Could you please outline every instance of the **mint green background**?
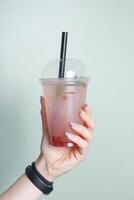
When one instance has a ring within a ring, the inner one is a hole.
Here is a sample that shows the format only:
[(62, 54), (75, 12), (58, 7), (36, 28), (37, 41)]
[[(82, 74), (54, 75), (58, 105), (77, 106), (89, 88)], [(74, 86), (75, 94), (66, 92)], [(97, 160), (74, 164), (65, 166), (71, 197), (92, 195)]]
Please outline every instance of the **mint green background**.
[(59, 57), (60, 39), (61, 31), (65, 30), (69, 32), (68, 52), (68, 57), (74, 57), (82, 60), (86, 64), (88, 73), (92, 78), (89, 88), (87, 101), (92, 107), (97, 126), (94, 135), (94, 140), (88, 158), (80, 165), (69, 174), (59, 178), (55, 183), (55, 191), (49, 196), (41, 199), (62, 200), (71, 200), (75, 199), (80, 200), (134, 200), (134, 111), (133, 107), (134, 101), (134, 55), (134, 0), (69, 0), (65, 1), (57, 0), (25, 0), (21, 1), (17, 0), (0, 0), (0, 190), (1, 192), (5, 189), (23, 173), (25, 167), (38, 156), (41, 134), (40, 108), (39, 97), (42, 92), (41, 88), (38, 82), (42, 68), (48, 60)]

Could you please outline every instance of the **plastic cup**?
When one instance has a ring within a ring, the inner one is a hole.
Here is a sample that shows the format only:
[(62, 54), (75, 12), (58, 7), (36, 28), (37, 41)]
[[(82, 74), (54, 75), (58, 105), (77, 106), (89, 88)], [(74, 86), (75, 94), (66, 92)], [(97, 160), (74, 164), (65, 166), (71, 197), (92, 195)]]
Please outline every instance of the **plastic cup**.
[(56, 78), (50, 78), (40, 79), (43, 89), (45, 99), (46, 103), (46, 107), (48, 131), (48, 135), (50, 144), (54, 146), (60, 147), (67, 146), (67, 143), (70, 142), (65, 134), (66, 132), (70, 132), (75, 133), (71, 130), (70, 126), (70, 122), (73, 122), (82, 124), (82, 122), (79, 115), (80, 114), (80, 110), (85, 103), (86, 101), (87, 86), (88, 84), (89, 78), (83, 77), (75, 78), (64, 78), (60, 79)]
[(52, 60), (47, 63), (44, 67), (42, 71), (42, 75), (40, 81), (42, 85), (46, 104), (46, 109), (47, 119), (45, 123), (47, 123), (48, 131), (48, 136), (50, 144), (58, 147), (67, 146), (67, 143), (70, 142), (70, 141), (65, 134), (66, 132), (70, 132), (74, 133), (71, 128), (70, 126), (70, 122), (73, 122), (82, 124), (82, 120), (80, 118), (79, 113), (80, 115), (80, 110), (85, 102), (86, 102), (86, 98), (87, 88), (89, 80), (89, 77), (87, 77), (88, 72), (87, 71), (84, 64), (79, 60), (70, 58), (71, 59), (66, 59), (66, 65), (64, 73), (64, 78), (57, 78), (57, 76), (59, 72), (59, 64), (60, 60), (58, 59)]

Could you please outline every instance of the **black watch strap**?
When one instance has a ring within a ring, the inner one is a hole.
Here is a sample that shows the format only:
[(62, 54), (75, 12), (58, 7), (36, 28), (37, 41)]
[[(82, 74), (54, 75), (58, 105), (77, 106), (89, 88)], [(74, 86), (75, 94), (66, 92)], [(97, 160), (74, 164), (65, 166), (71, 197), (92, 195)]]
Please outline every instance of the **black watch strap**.
[[(25, 171), (25, 172), (27, 176), (34, 185), (46, 195), (48, 195), (51, 191), (52, 193), (53, 187), (53, 183), (48, 181), (40, 174), (40, 177), (38, 173), (37, 175), (37, 172), (35, 172), (32, 166), (28, 166)], [(41, 175), (44, 179), (44, 181), (41, 177)], [(35, 169), (37, 170), (36, 167)]]
[(51, 182), (44, 178), (39, 172), (36, 168), (35, 163), (34, 161), (32, 164), (33, 165), (31, 165), (36, 174), (40, 177), (41, 180), (42, 178), (42, 181), (49, 185), (53, 185), (53, 182)]

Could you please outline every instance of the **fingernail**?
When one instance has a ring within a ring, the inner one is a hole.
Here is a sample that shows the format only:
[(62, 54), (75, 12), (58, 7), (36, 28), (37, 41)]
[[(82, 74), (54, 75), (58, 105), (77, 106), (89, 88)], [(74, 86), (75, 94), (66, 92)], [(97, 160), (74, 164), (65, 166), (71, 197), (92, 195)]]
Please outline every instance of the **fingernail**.
[(74, 146), (73, 143), (67, 143), (67, 147), (73, 147)]
[(69, 132), (66, 132), (65, 135), (69, 138), (67, 139), (72, 139), (74, 136), (75, 135)]
[(76, 123), (72, 122), (70, 124), (72, 128), (75, 128), (80, 129), (80, 125)]

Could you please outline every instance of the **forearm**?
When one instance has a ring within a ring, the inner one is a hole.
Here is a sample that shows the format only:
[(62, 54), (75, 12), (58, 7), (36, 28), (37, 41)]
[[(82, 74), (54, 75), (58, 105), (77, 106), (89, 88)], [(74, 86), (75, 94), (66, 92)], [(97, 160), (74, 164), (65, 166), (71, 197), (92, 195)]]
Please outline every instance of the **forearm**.
[(0, 196), (0, 200), (19, 200), (17, 199), (22, 200), (34, 200), (38, 199), (41, 195), (42, 194), (40, 190), (35, 186), (34, 185), (27, 177), (24, 173), (9, 189)]
[[(0, 200), (10, 200), (36, 200), (40, 197), (42, 193), (28, 178), (24, 173), (11, 187), (0, 196)], [(36, 161), (35, 164), (37, 169), (40, 173), (43, 176), (49, 181), (53, 181), (54, 179), (47, 171), (45, 165), (45, 160), (41, 154)]]

